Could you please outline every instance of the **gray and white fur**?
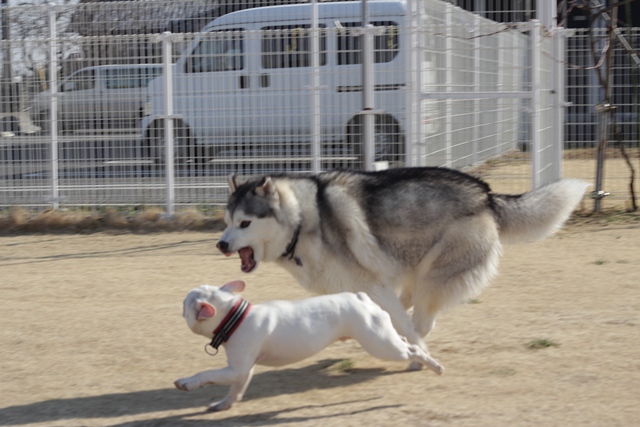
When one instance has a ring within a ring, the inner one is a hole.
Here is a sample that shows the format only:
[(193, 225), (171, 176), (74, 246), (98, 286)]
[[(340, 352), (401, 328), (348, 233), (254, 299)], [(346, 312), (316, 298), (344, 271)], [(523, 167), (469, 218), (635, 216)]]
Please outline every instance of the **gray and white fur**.
[[(575, 179), (566, 179), (520, 195), (494, 194), (485, 182), (464, 173), (444, 168), (403, 168), (374, 172), (334, 171), (307, 176), (281, 174), (252, 179), (237, 185), (235, 178), (229, 180), (230, 192), (225, 218), (227, 227), (216, 246), (225, 254), (240, 253), (242, 272), (252, 272), (263, 262), (274, 262), (286, 269), (303, 287), (317, 294), (364, 291), (391, 316), (395, 329), (411, 343), (421, 343), (433, 328), (437, 314), (443, 310), (478, 295), (496, 275), (503, 242), (530, 241), (550, 236), (563, 224), (581, 200), (589, 184)], [(406, 312), (413, 307), (413, 320)]]

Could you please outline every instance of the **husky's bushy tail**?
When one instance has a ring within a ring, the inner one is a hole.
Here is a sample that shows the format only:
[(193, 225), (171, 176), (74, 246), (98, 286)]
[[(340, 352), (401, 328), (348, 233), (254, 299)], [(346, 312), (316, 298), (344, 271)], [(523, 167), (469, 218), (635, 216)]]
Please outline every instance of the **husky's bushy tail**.
[(494, 194), (493, 198), (495, 211), (498, 221), (501, 241), (506, 243), (535, 241), (551, 235), (562, 226), (581, 200), (587, 188), (590, 184), (584, 181), (573, 179), (565, 179), (520, 195), (514, 195)]

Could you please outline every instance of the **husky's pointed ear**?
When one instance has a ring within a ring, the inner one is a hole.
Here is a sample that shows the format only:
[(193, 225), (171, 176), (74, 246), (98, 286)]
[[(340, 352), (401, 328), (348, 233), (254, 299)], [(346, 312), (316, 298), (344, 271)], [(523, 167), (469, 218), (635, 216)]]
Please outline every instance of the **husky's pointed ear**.
[(245, 282), (241, 280), (237, 280), (228, 283), (222, 286), (220, 289), (228, 292), (235, 293), (239, 293), (244, 291), (245, 287)]
[(198, 310), (197, 317), (196, 317), (198, 321), (202, 321), (211, 318), (215, 315), (216, 310), (215, 309), (212, 305), (207, 302), (202, 301), (198, 303)]
[(235, 192), (237, 188), (236, 175), (235, 173), (228, 176), (228, 184), (230, 192), (230, 194), (236, 193)]
[(255, 189), (255, 193), (259, 196), (269, 196), (275, 193), (276, 189), (274, 181), (269, 176), (265, 176)]

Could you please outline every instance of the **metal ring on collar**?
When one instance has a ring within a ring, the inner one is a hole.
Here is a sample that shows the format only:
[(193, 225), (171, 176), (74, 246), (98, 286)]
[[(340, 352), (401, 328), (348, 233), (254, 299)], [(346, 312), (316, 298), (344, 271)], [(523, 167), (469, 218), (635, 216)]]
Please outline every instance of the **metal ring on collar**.
[[(209, 343), (207, 344), (206, 344), (204, 348), (206, 353), (210, 355), (211, 356), (216, 356), (218, 354), (219, 350), (215, 348)], [(210, 352), (208, 349), (208, 347), (214, 348), (215, 352), (215, 353)]]

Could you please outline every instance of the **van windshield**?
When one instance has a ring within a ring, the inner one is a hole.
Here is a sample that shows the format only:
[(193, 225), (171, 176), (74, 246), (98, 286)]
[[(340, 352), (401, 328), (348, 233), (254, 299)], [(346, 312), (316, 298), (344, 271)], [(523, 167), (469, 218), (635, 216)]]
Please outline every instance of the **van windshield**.
[(187, 60), (185, 72), (190, 73), (196, 73), (240, 70), (244, 68), (244, 40), (245, 32), (241, 29), (230, 29), (230, 30), (210, 32), (204, 35)]
[(72, 75), (61, 87), (61, 91), (65, 91), (67, 92), (85, 90), (94, 89), (96, 81), (95, 78), (95, 72), (94, 68), (89, 70), (81, 70)]
[(106, 69), (106, 79), (105, 84), (107, 89), (121, 89), (142, 88), (146, 87), (149, 81), (161, 75), (162, 71), (161, 67), (138, 68)]

